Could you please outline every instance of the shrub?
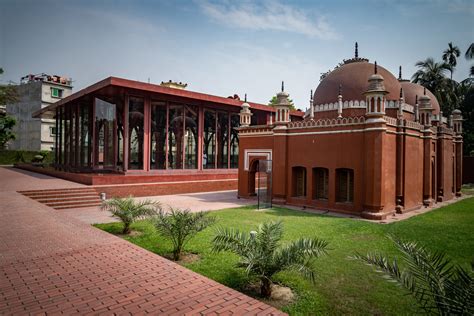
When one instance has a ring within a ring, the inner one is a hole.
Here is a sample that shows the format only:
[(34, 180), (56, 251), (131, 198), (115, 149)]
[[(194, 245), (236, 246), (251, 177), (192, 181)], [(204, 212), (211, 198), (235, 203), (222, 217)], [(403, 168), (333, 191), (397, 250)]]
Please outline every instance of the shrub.
[(173, 256), (173, 260), (180, 260), (184, 247), (190, 239), (191, 239), (199, 232), (205, 229), (215, 222), (215, 218), (210, 216), (206, 213), (203, 212), (191, 213), (189, 209), (182, 210), (175, 208), (170, 208), (169, 212), (167, 213), (162, 210), (155, 216), (153, 222), (155, 227), (159, 234), (171, 240), (173, 244), (173, 248), (172, 252)]
[(230, 251), (240, 256), (240, 261), (239, 266), (245, 268), (247, 273), (256, 276), (260, 279), (260, 290), (263, 297), (271, 297), (272, 276), (276, 273), (285, 270), (295, 270), (314, 283), (315, 277), (315, 273), (310, 264), (310, 259), (326, 254), (327, 247), (328, 243), (324, 240), (313, 238), (303, 238), (291, 242), (284, 246), (279, 245), (283, 234), (283, 225), (280, 221), (276, 222), (271, 221), (259, 225), (257, 230), (246, 234), (234, 229), (218, 229), (217, 233), (213, 240), (213, 251), (217, 252), (224, 251)]
[(403, 241), (390, 235), (389, 237), (401, 252), (403, 260), (406, 265), (406, 269), (402, 270), (399, 266), (397, 259), (391, 260), (379, 254), (372, 254), (362, 255), (358, 253), (350, 258), (359, 260), (367, 264), (375, 267), (377, 272), (383, 273), (385, 278), (389, 280), (397, 283), (404, 288), (415, 297), (421, 308), (429, 314), (450, 315), (474, 315), (474, 300), (473, 293), (474, 285), (472, 275), (473, 271), (468, 272), (461, 266), (452, 264), (450, 259), (442, 252), (437, 252), (433, 253), (424, 247), (414, 242)]
[(156, 215), (161, 208), (160, 203), (148, 200), (140, 201), (135, 201), (131, 196), (126, 198), (114, 198), (104, 201), (102, 205), (102, 209), (106, 210), (111, 212), (113, 217), (115, 217), (121, 220), (124, 226), (122, 234), (130, 234), (130, 225), (137, 220), (142, 219)]

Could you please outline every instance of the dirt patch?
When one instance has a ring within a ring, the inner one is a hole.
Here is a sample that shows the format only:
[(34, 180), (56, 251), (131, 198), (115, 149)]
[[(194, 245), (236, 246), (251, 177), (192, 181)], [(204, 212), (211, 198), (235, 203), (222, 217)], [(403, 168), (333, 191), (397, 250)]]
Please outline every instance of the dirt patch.
[(134, 230), (133, 230), (128, 234), (124, 234), (120, 233), (115, 235), (122, 238), (129, 237), (137, 237), (143, 235), (143, 232)]
[(174, 261), (173, 259), (173, 255), (170, 253), (166, 254), (165, 254), (162, 256), (181, 265), (184, 265), (196, 262), (200, 260), (201, 258), (199, 254), (195, 253), (185, 253), (181, 255), (181, 259), (177, 261)]
[(244, 290), (245, 293), (256, 298), (265, 303), (279, 309), (294, 302), (296, 297), (291, 288), (282, 285), (276, 284), (272, 284), (272, 293), (270, 298), (262, 298), (260, 295), (260, 282), (255, 282), (257, 283), (252, 283), (246, 286)]

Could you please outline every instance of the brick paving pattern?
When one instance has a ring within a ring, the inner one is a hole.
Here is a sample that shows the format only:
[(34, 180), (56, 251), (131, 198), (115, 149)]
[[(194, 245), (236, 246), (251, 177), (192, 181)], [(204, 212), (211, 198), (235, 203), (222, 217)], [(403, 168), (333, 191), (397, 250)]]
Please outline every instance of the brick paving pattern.
[[(282, 315), (283, 313), (265, 304), (224, 286), (121, 239), (94, 228), (60, 211), (52, 209), (13, 191), (2, 191), (0, 193), (0, 215), (2, 219), (0, 223), (0, 314), (50, 313), (77, 314), (139, 314), (150, 313), (164, 315), (202, 314), (211, 315), (227, 314), (244, 315)], [(27, 190), (41, 188), (41, 182), (27, 174), (17, 173), (14, 179), (2, 177), (6, 173), (12, 176), (11, 171), (0, 167), (0, 187), (7, 188), (6, 182), (11, 180), (15, 183), (14, 190)]]

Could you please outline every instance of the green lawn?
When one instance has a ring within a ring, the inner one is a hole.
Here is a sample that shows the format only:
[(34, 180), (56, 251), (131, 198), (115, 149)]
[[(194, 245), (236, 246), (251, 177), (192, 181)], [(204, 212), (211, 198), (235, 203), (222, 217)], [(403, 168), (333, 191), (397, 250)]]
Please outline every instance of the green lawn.
[[(295, 303), (283, 308), (285, 312), (296, 315), (319, 314), (366, 314), (401, 315), (413, 314), (418, 311), (414, 299), (395, 285), (384, 280), (369, 267), (359, 262), (348, 260), (347, 257), (355, 252), (379, 251), (393, 256), (398, 254), (392, 244), (385, 236), (389, 233), (424, 244), (433, 250), (443, 250), (455, 261), (462, 264), (468, 268), (474, 257), (474, 198), (469, 198), (443, 208), (400, 222), (385, 225), (350, 219), (316, 215), (279, 208), (266, 211), (257, 211), (252, 207), (237, 208), (213, 212), (219, 221), (214, 226), (200, 233), (187, 247), (187, 251), (201, 254), (201, 260), (185, 265), (190, 269), (235, 289), (240, 290), (247, 279), (243, 270), (235, 268), (237, 257), (228, 253), (213, 254), (210, 250), (210, 242), (217, 226), (234, 227), (244, 230), (252, 230), (259, 222), (281, 219), (284, 223), (285, 232), (284, 239), (289, 240), (304, 236), (315, 236), (328, 240), (332, 249), (327, 257), (314, 260), (318, 280), (314, 286), (295, 273), (286, 272), (277, 275), (276, 280), (292, 288), (296, 293), (298, 298)], [(148, 222), (142, 221), (132, 225), (132, 229), (144, 232), (139, 236), (125, 238), (129, 241), (158, 254), (166, 254), (171, 252), (171, 244), (155, 233), (152, 226)], [(112, 233), (120, 233), (121, 223), (96, 225), (100, 228)]]

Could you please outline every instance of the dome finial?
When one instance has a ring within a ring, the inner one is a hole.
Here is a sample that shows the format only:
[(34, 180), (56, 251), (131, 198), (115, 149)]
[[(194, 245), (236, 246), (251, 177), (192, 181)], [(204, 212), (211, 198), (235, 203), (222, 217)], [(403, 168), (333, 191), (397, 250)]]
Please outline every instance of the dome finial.
[(374, 67), (374, 74), (377, 74), (377, 63), (375, 60)]
[(399, 75), (398, 79), (401, 80), (402, 78), (402, 67), (400, 64), (399, 69)]
[(416, 95), (415, 98), (415, 104), (418, 104), (418, 95)]
[(424, 95), (426, 95), (426, 87), (424, 87)]
[(313, 101), (313, 91), (311, 88), (310, 95), (310, 101)]
[(284, 81), (282, 81), (281, 90), (283, 93), (284, 91)]
[(338, 91), (339, 94), (337, 95), (342, 95), (342, 84), (339, 84), (339, 93)]
[(403, 96), (403, 88), (400, 88), (400, 98), (404, 97)]
[(358, 44), (359, 43), (355, 42), (355, 58), (358, 58)]
[(244, 102), (247, 102), (247, 93), (245, 93), (244, 100)]

